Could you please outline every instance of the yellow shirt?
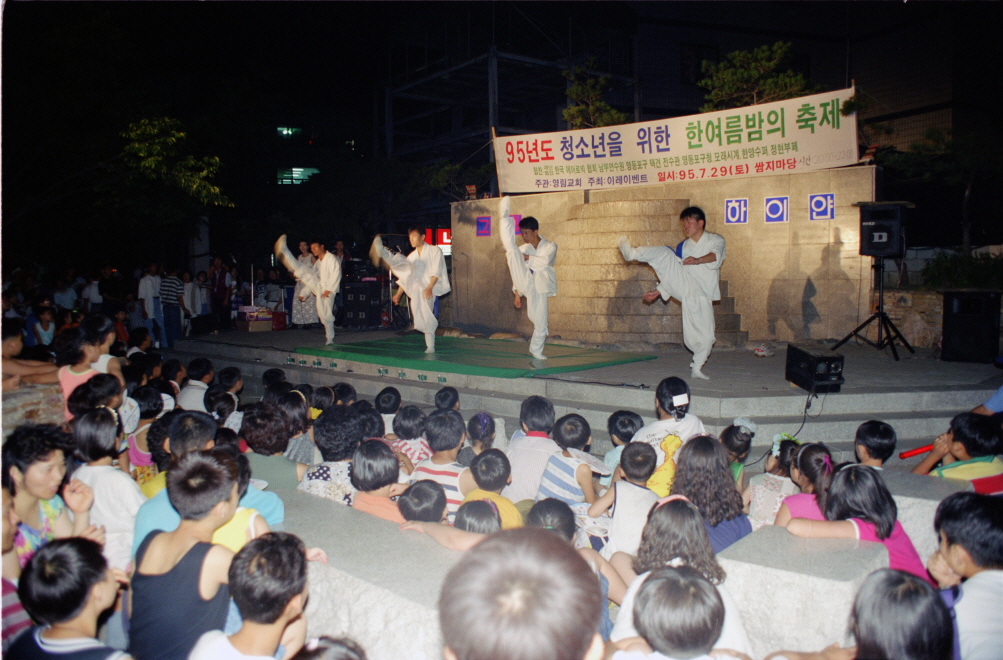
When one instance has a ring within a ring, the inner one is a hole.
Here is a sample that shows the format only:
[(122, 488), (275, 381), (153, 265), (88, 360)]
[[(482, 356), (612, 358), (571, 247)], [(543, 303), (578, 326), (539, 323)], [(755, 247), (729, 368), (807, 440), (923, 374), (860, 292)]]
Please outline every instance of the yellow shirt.
[(254, 517), (259, 514), (255, 509), (239, 507), (230, 521), (215, 531), (212, 538), (212, 543), (222, 545), (236, 553), (249, 541), (247, 532), (253, 522)]
[(510, 529), (519, 528), (524, 526), (524, 521), (522, 515), (511, 501), (507, 498), (499, 494), (487, 491), (479, 488), (475, 488), (468, 493), (463, 501), (464, 503), (472, 501), (488, 500), (494, 503), (497, 508), (501, 521), (502, 529)]
[(164, 472), (160, 472), (150, 480), (140, 486), (140, 490), (148, 499), (152, 498), (165, 488), (166, 488), (166, 477), (167, 473), (165, 470)]
[(1003, 464), (997, 456), (984, 456), (963, 461), (959, 461), (934, 469), (930, 474), (936, 477), (964, 480), (970, 480), (993, 476), (1003, 473)]

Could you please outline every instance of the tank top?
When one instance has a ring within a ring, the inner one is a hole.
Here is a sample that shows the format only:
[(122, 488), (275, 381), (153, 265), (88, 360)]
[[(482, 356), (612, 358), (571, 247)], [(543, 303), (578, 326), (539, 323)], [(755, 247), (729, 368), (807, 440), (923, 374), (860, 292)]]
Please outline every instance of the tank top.
[(103, 645), (96, 639), (83, 638), (71, 639), (47, 640), (41, 637), (41, 632), (46, 628), (39, 626), (20, 636), (4, 655), (23, 660), (117, 660), (126, 657), (124, 653)]
[(128, 449), (128, 456), (129, 462), (135, 472), (135, 477), (137, 484), (142, 485), (152, 480), (158, 472), (151, 453), (142, 451), (139, 447), (134, 434), (130, 434), (127, 439)]
[(550, 456), (547, 466), (543, 474), (536, 497), (537, 501), (547, 498), (556, 498), (570, 505), (586, 501), (584, 493), (576, 478), (576, 471), (581, 462), (576, 459), (566, 457), (559, 453)]
[(612, 485), (616, 490), (614, 507), (608, 535), (608, 541), (600, 553), (607, 559), (617, 550), (633, 555), (637, 554), (642, 532), (647, 521), (648, 514), (651, 508), (658, 500), (658, 496), (653, 490), (622, 480)]
[(196, 543), (172, 569), (160, 575), (147, 575), (140, 572), (139, 567), (151, 542), (162, 531), (154, 530), (144, 539), (137, 552), (135, 562), (136, 569), (131, 581), (132, 593), (132, 609), (129, 634), (130, 642), (129, 653), (137, 660), (185, 660), (203, 633), (217, 629), (222, 630), (226, 622), (230, 596), (228, 585), (220, 585), (215, 596), (206, 602), (199, 593), (199, 583), (204, 560), (213, 544), (204, 542)]

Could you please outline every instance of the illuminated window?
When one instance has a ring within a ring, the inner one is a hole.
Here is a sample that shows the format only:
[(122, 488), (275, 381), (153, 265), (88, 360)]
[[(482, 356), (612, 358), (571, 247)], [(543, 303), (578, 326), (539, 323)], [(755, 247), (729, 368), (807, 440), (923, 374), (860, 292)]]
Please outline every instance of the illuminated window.
[(277, 170), (277, 183), (281, 185), (290, 185), (299, 184), (307, 180), (313, 175), (319, 173), (319, 170), (315, 168), (281, 168)]
[(286, 138), (290, 138), (296, 136), (300, 136), (303, 132), (301, 128), (283, 127), (279, 126), (277, 130), (278, 137)]

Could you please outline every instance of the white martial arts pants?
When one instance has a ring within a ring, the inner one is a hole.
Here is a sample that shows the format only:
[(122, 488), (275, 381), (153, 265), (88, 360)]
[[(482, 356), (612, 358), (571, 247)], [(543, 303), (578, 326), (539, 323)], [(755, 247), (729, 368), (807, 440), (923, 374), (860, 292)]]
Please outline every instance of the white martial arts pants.
[(542, 358), (544, 345), (549, 333), (549, 296), (537, 292), (532, 274), (526, 263), (523, 253), (516, 247), (514, 237), (514, 219), (510, 216), (503, 216), (500, 228), (501, 238), (506, 254), (506, 259), (515, 290), (526, 297), (528, 318), (535, 326), (530, 342), (529, 351), (535, 357)]
[(708, 358), (715, 340), (715, 322), (712, 301), (700, 292), (686, 269), (694, 266), (684, 266), (681, 259), (667, 246), (645, 246), (632, 249), (632, 254), (624, 257), (651, 265), (658, 277), (660, 290), (680, 301), (682, 309), (682, 324), (684, 344), (694, 354), (690, 368), (700, 370)]
[(311, 291), (315, 296), (318, 317), (325, 330), (325, 343), (332, 343), (335, 335), (334, 324), (334, 303), (336, 291), (332, 291), (327, 298), (322, 298), (323, 290), (315, 270), (299, 262), (288, 249), (284, 247), (283, 252), (284, 257), (283, 262), (297, 280), (301, 282), (305, 288)]
[(410, 300), (410, 306), (415, 328), (425, 335), (426, 350), (434, 350), (435, 342), (435, 333), (438, 326), (438, 322), (434, 314), (435, 296), (426, 300), (424, 296), (424, 287), (414, 275), (414, 265), (402, 255), (391, 253), (383, 247), (381, 256), (390, 266)]

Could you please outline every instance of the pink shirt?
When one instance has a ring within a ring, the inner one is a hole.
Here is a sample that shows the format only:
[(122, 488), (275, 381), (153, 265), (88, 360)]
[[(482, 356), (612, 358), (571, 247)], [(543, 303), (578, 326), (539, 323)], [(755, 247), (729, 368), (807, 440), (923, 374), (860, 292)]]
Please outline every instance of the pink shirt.
[(64, 415), (66, 421), (70, 421), (73, 417), (68, 409), (67, 402), (69, 397), (78, 386), (86, 382), (91, 378), (99, 373), (95, 369), (88, 367), (84, 373), (78, 374), (72, 371), (70, 366), (64, 366), (59, 369), (58, 376), (64, 400)]
[(875, 542), (883, 544), (889, 553), (889, 568), (907, 572), (917, 576), (936, 586), (932, 581), (927, 573), (925, 566), (909, 537), (899, 521), (895, 522), (890, 536), (882, 540), (877, 537), (874, 524), (858, 519), (853, 518), (849, 520), (855, 525), (857, 532), (857, 538), (861, 540)]
[(817, 500), (814, 494), (800, 493), (800, 494), (789, 496), (782, 501), (787, 506), (792, 518), (803, 518), (811, 520), (823, 521), (825, 518), (818, 505)]

